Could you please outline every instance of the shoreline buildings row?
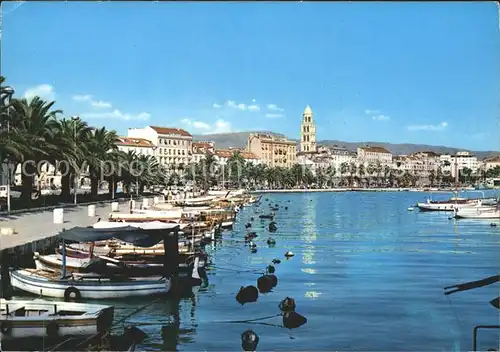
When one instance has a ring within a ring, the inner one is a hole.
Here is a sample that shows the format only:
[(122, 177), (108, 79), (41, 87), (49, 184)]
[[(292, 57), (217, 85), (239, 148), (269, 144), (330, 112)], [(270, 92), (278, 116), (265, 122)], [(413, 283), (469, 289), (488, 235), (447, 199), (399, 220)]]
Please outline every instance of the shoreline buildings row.
[[(379, 174), (388, 168), (404, 172), (406, 171), (426, 178), (432, 173), (438, 171), (455, 178), (457, 173), (466, 170), (472, 175), (500, 166), (500, 156), (480, 160), (469, 151), (459, 151), (455, 155), (445, 154), (441, 155), (431, 151), (422, 151), (406, 155), (394, 155), (388, 150), (380, 146), (372, 146), (368, 145), (357, 148), (356, 153), (344, 147), (336, 145), (332, 146), (318, 145), (316, 137), (316, 126), (312, 109), (308, 104), (303, 112), (300, 130), (300, 141), (290, 140), (285, 136), (273, 133), (249, 133), (246, 148), (237, 148), (217, 149), (214, 141), (194, 141), (192, 135), (184, 129), (158, 126), (147, 126), (143, 128), (129, 128), (127, 136), (119, 137), (118, 149), (125, 152), (134, 152), (139, 155), (154, 156), (160, 165), (171, 167), (201, 162), (208, 154), (212, 154), (218, 165), (225, 165), (234, 153), (238, 152), (245, 161), (254, 165), (262, 164), (271, 167), (292, 168), (296, 164), (309, 168), (313, 174), (322, 169), (334, 168), (339, 171), (348, 168), (350, 173), (355, 168), (359, 174), (361, 167), (365, 174), (374, 173)], [(44, 169), (34, 182), (41, 188), (51, 186), (60, 187), (61, 180), (54, 167), (46, 164)], [(14, 178), (15, 184), (21, 184), (20, 167)]]

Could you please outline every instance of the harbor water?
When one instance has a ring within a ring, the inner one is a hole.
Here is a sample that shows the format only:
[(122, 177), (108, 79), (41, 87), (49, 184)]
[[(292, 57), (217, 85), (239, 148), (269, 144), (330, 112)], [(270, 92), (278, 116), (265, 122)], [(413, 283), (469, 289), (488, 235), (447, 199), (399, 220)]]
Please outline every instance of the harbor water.
[[(347, 192), (330, 193), (264, 194), (259, 207), (251, 206), (241, 209), (233, 230), (224, 232), (221, 240), (206, 247), (212, 263), (208, 271), (208, 284), (194, 288), (191, 296), (176, 301), (163, 298), (104, 302), (115, 305), (115, 320), (120, 320), (147, 303), (152, 304), (120, 322), (118, 329), (134, 324), (148, 334), (138, 350), (241, 351), (241, 333), (251, 328), (260, 338), (257, 350), (265, 351), (276, 350), (447, 351), (472, 350), (473, 327), (477, 325), (498, 325), (498, 311), (488, 303), (498, 296), (498, 284), (444, 296), (444, 287), (488, 277), (500, 273), (500, 226), (489, 226), (492, 221), (450, 220), (451, 213), (422, 213), (407, 208), (425, 199), (429, 194), (416, 192)], [(256, 280), (275, 257), (281, 259), (281, 263), (275, 265), (279, 284), (269, 294), (260, 294), (257, 302), (240, 305), (234, 298), (241, 286), (256, 285)], [(296, 311), (307, 318), (306, 324), (294, 330), (284, 329), (278, 305), (286, 297), (294, 298), (297, 306)], [(478, 347), (483, 350), (499, 346), (498, 330), (479, 332)], [(257, 232), (257, 253), (252, 253), (244, 241), (245, 225), (252, 218), (252, 231)], [(278, 205), (275, 220), (278, 229), (274, 234), (268, 231), (269, 220), (260, 220), (258, 215), (271, 213), (269, 204)], [(275, 247), (269, 247), (265, 241), (271, 236), (277, 241)], [(296, 255), (287, 260), (283, 254), (290, 250)]]

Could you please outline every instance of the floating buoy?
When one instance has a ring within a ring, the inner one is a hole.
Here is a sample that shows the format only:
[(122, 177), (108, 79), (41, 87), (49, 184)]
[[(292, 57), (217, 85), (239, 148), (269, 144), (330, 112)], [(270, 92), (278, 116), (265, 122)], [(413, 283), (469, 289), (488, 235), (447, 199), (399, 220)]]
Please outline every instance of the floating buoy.
[(254, 221), (254, 217), (252, 217), (251, 216), (250, 221)]
[(271, 265), (269, 265), (266, 269), (267, 272), (271, 274), (273, 274), (275, 271), (275, 267)]
[(254, 232), (249, 232), (249, 233), (245, 235), (245, 241), (250, 241), (250, 240), (255, 238), (259, 236)]
[(412, 207), (408, 207), (408, 211), (412, 211), (415, 209)]
[(294, 255), (294, 253), (290, 251), (287, 251), (285, 254), (285, 256), (287, 259), (293, 257)]
[(297, 328), (303, 325), (307, 322), (307, 318), (306, 318), (300, 314), (295, 312), (296, 311), (288, 311), (283, 314), (283, 324), (286, 328), (290, 329)]
[(250, 228), (252, 226), (251, 223), (246, 223), (245, 226), (245, 228)]
[(280, 259), (276, 259), (276, 258), (272, 260), (273, 265), (274, 264), (278, 264), (282, 262), (281, 261)]
[(267, 293), (271, 291), (273, 287), (277, 286), (277, 278), (275, 275), (271, 274), (271, 275), (267, 274), (262, 276), (257, 279), (257, 286), (260, 293)]
[(490, 226), (493, 227), (497, 227), (497, 224), (495, 223), (491, 223)]
[(250, 248), (256, 248), (257, 247), (256, 244), (251, 241), (250, 242), (249, 244)]
[(267, 241), (267, 244), (271, 246), (275, 245), (276, 243), (276, 242), (273, 238), (269, 237)]
[(244, 287), (242, 286), (236, 296), (236, 300), (242, 305), (246, 303), (254, 302), (257, 301), (258, 297), (258, 291), (256, 287), (251, 285)]
[(257, 346), (259, 341), (259, 337), (258, 336), (254, 331), (250, 330), (246, 330), (246, 331), (242, 333), (241, 337), (242, 345), (241, 345), (243, 350), (246, 351), (256, 351)]
[(490, 304), (494, 306), (495, 308), (500, 309), (500, 297), (498, 297), (490, 301)]
[(285, 206), (285, 210), (288, 210), (288, 206)]
[(269, 231), (272, 232), (276, 232), (277, 228), (276, 224), (273, 220), (269, 225)]
[(257, 248), (255, 247), (253, 247), (250, 249), (251, 253), (256, 253), (257, 252)]
[(293, 298), (287, 297), (281, 301), (279, 305), (280, 310), (284, 312), (291, 311), (295, 311), (296, 306), (295, 301)]

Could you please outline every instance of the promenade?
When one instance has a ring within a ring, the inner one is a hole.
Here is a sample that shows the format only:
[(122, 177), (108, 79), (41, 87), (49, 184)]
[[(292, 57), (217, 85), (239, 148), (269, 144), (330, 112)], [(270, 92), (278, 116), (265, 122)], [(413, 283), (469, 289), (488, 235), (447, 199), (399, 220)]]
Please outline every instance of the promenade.
[[(9, 235), (0, 235), (0, 250), (3, 250), (25, 245), (34, 242), (33, 249), (44, 246), (43, 241), (48, 240), (56, 235), (64, 228), (66, 229), (77, 226), (88, 226), (96, 222), (99, 217), (106, 219), (111, 210), (111, 204), (96, 204), (96, 217), (88, 217), (88, 206), (84, 205), (73, 207), (64, 208), (64, 222), (61, 224), (54, 224), (52, 210), (28, 213), (22, 213), (10, 215), (0, 215), (0, 228), (13, 228), (16, 233)], [(125, 203), (120, 203), (120, 210), (126, 210), (127, 204)]]

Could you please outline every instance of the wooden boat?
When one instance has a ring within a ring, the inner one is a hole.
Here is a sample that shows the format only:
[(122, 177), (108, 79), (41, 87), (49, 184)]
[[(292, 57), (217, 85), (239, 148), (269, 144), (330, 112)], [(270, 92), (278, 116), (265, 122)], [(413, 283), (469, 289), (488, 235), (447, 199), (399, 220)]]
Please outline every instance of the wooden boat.
[(174, 203), (179, 206), (184, 206), (188, 207), (193, 206), (207, 206), (217, 199), (217, 196), (204, 196), (206, 197), (190, 198), (175, 201), (177, 202)]
[(44, 270), (30, 269), (20, 269), (11, 272), (11, 282), (12, 286), (23, 291), (46, 297), (63, 298), (67, 301), (73, 297), (77, 300), (82, 299), (113, 299), (140, 296), (147, 296), (157, 294), (166, 293), (170, 290), (171, 284), (170, 278), (160, 277), (134, 277), (134, 278), (93, 274), (73, 273), (70, 277), (60, 278), (60, 274)]
[(0, 337), (2, 341), (36, 337), (77, 336), (86, 336), (109, 330), (113, 320), (114, 310), (113, 306), (80, 303), (52, 302), (39, 299), (31, 300), (10, 300), (0, 299), (0, 305), (1, 309), (0, 318)]
[(0, 338), (2, 342), (20, 339), (42, 337), (81, 336), (88, 336), (105, 331), (109, 330), (113, 321), (114, 307), (110, 306), (93, 304), (58, 302), (52, 302), (39, 299), (31, 300), (10, 300), (0, 299), (1, 314), (0, 315)]

